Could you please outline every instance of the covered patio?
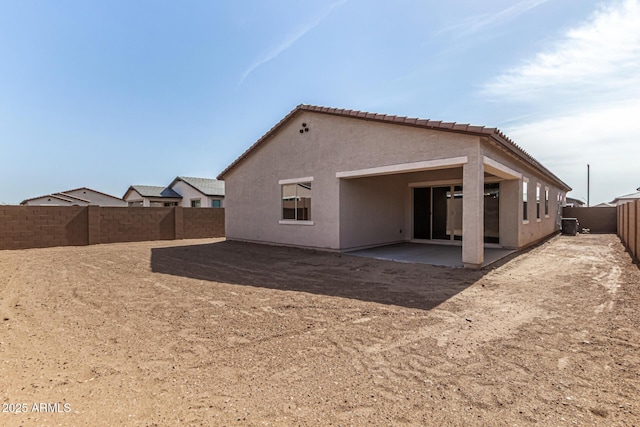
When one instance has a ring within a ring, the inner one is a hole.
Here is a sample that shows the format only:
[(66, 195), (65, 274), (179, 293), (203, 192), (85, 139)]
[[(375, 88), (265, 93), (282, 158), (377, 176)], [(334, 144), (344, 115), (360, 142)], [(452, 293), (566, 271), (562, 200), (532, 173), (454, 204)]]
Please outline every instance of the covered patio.
[[(444, 158), (433, 160), (338, 172), (335, 177), (341, 180), (341, 244), (348, 253), (392, 260), (458, 267), (482, 268), (513, 252), (518, 246), (518, 197), (520, 173), (488, 157), (476, 155)], [(394, 235), (394, 229), (400, 232)]]
[[(464, 267), (462, 260), (462, 246), (416, 243), (408, 242), (366, 249), (358, 250), (346, 253), (350, 255), (408, 263), (414, 263), (450, 267)], [(516, 250), (502, 248), (484, 247), (484, 260), (481, 267), (486, 267), (516, 252)]]

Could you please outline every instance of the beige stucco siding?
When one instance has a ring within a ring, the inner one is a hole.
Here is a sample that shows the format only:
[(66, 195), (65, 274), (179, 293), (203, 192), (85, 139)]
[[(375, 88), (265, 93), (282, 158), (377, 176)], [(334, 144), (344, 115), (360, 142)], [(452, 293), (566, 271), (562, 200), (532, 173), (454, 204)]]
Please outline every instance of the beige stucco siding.
[[(341, 185), (335, 173), (374, 167), (462, 156), (479, 144), (479, 139), (472, 136), (399, 126), (305, 112), (288, 123), (226, 176), (227, 238), (232, 239), (247, 240), (336, 249), (396, 240), (402, 237), (398, 230), (406, 230), (406, 203), (408, 179), (410, 174), (393, 178), (377, 190), (381, 197), (377, 197), (371, 183)], [(280, 190), (279, 180), (312, 177), (312, 225), (278, 224), (281, 217)], [(386, 231), (373, 240), (369, 231), (377, 224), (392, 217), (393, 226), (386, 226)], [(365, 192), (356, 196), (372, 203), (371, 207), (348, 202), (355, 197), (347, 192), (359, 186)], [(374, 217), (371, 210), (377, 205), (382, 213)], [(300, 133), (303, 123), (310, 131)], [(357, 218), (369, 218), (359, 225)], [(347, 222), (340, 226), (343, 219)], [(370, 211), (365, 214), (362, 209)]]
[(390, 175), (347, 180), (340, 180), (340, 245), (342, 249), (350, 249), (404, 241), (406, 203), (409, 192), (405, 176), (401, 175)]
[(411, 185), (431, 185), (435, 183), (462, 183), (462, 168), (448, 169), (371, 177), (344, 180), (340, 180), (340, 247), (344, 250), (392, 243), (411, 240), (413, 224), (412, 191)]
[[(522, 179), (515, 181), (503, 181), (501, 185), (501, 206), (505, 205), (500, 214), (501, 245), (511, 248), (521, 248), (546, 237), (558, 230), (559, 217), (558, 210), (558, 194), (565, 196), (566, 193), (556, 186), (552, 185), (550, 179), (546, 177), (539, 171), (522, 161), (507, 155), (493, 144), (482, 144), (484, 156), (494, 159), (522, 174)], [(523, 205), (522, 201), (523, 185), (523, 180), (528, 181), (528, 221), (523, 221)], [(539, 221), (536, 217), (536, 188), (539, 184), (541, 189), (541, 217)], [(547, 187), (549, 191), (549, 215), (545, 218), (544, 209), (544, 192)], [(506, 230), (510, 230), (507, 234)]]
[[(255, 241), (332, 249), (338, 249), (338, 183), (334, 173), (326, 167), (331, 163), (324, 163), (323, 158), (328, 151), (326, 146), (318, 147), (318, 143), (299, 134), (293, 123), (260, 148), (258, 154), (249, 156), (240, 167), (233, 170), (225, 178), (226, 235), (228, 239)], [(281, 224), (282, 214), (280, 180), (313, 177), (311, 209), (313, 225)]]
[(148, 207), (150, 206), (149, 199), (147, 198), (143, 198), (137, 191), (133, 190), (129, 191), (124, 199), (127, 203), (134, 203), (143, 202), (142, 206)]
[[(518, 249), (551, 234), (557, 229), (558, 194), (564, 194), (543, 173), (486, 137), (311, 112), (301, 111), (273, 132), (237, 164), (225, 173), (226, 189), (226, 234), (228, 239), (342, 250), (413, 240), (413, 188), (448, 185), (463, 185), (462, 212), (453, 210), (462, 216), (463, 262), (469, 266), (480, 266), (483, 260), (484, 237), (483, 232), (484, 210), (483, 181), (500, 183), (499, 217), (499, 239), (502, 246)], [(297, 182), (311, 182), (311, 219), (306, 221), (283, 220), (281, 185)], [(522, 221), (522, 180), (529, 182), (529, 222)], [(539, 183), (541, 190), (541, 219), (537, 221), (535, 207), (536, 187)], [(544, 216), (544, 190), (549, 187), (549, 216)]]

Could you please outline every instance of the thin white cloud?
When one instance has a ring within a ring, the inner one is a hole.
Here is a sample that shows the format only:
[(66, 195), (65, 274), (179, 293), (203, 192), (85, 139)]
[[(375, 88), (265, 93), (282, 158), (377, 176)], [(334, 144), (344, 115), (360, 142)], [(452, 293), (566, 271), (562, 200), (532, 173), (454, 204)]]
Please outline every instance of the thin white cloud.
[(640, 91), (640, 3), (636, 0), (624, 0), (601, 6), (586, 24), (571, 30), (548, 51), (539, 53), (531, 60), (502, 74), (483, 88), (483, 94), (498, 97), (507, 97), (518, 100), (539, 101), (551, 95), (555, 99), (560, 95), (564, 97), (571, 96), (567, 101), (579, 101), (583, 102), (596, 99), (620, 100), (629, 97), (629, 90), (637, 95)]
[(242, 85), (246, 78), (256, 69), (262, 65), (274, 59), (289, 48), (307, 33), (315, 28), (327, 18), (335, 8), (339, 7), (346, 3), (349, 0), (338, 0), (330, 5), (330, 7), (313, 21), (305, 25), (297, 31), (290, 35), (284, 40), (264, 53), (245, 70), (240, 79), (238, 86)]
[(640, 99), (634, 99), (593, 108), (579, 113), (570, 112), (539, 121), (506, 127), (505, 132), (574, 189), (573, 194), (587, 200), (586, 166), (590, 163), (592, 171), (591, 200), (594, 204), (611, 200), (618, 195), (631, 192), (640, 185), (640, 170), (637, 166), (638, 151), (637, 136), (640, 132)]
[(441, 29), (436, 33), (442, 33), (455, 32), (458, 37), (465, 36), (502, 24), (503, 24), (516, 18), (532, 9), (533, 9), (551, 0), (522, 0), (507, 8), (495, 13), (486, 13), (465, 18), (460, 22)]
[(527, 104), (534, 115), (510, 122), (503, 130), (574, 189), (572, 194), (586, 199), (586, 164), (592, 165), (591, 201), (596, 203), (610, 200), (637, 187), (640, 182), (640, 171), (637, 166), (637, 136), (640, 132), (640, 18), (640, 0), (614, 0), (601, 4), (585, 23), (568, 31), (558, 40), (523, 64), (508, 70), (482, 88), (482, 94), (506, 105)]

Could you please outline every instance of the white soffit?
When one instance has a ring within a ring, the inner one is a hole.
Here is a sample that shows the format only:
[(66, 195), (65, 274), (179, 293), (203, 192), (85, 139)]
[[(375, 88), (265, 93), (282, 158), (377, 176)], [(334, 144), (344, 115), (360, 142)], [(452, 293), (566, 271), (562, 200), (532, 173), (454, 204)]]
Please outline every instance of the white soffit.
[(278, 181), (279, 185), (292, 184), (305, 183), (309, 182), (313, 182), (314, 178), (312, 177), (303, 177), (303, 178), (283, 179), (282, 179)]
[(460, 157), (450, 158), (425, 161), (399, 164), (341, 172), (336, 172), (336, 178), (346, 179), (395, 174), (429, 170), (444, 169), (459, 167), (469, 162), (467, 156)]
[(484, 156), (483, 160), (485, 171), (490, 173), (501, 178), (508, 179), (520, 179), (522, 176), (522, 174), (488, 157)]

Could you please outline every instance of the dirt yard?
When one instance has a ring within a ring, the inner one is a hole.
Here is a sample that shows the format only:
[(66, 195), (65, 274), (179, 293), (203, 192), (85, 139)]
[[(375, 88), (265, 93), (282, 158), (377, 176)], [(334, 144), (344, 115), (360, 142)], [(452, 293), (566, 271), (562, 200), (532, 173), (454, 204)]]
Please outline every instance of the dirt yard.
[(134, 243), (0, 252), (0, 425), (130, 425), (153, 426), (190, 425), (553, 425), (640, 425), (640, 272), (614, 235), (582, 235), (574, 237), (560, 236), (491, 270), (475, 271), (390, 262), (336, 254), (209, 240)]

